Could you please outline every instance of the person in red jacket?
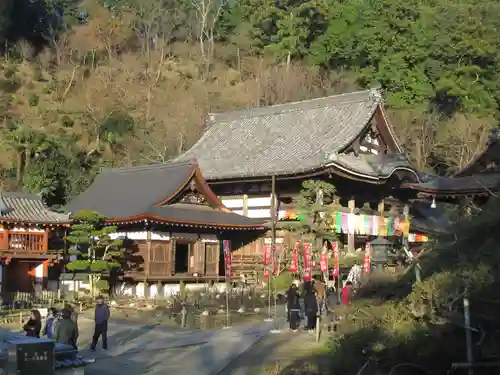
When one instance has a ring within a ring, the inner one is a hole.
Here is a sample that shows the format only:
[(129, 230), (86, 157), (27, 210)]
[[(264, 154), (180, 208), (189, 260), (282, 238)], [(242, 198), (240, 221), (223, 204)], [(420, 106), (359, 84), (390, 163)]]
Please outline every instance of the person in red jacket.
[(344, 286), (342, 290), (341, 299), (341, 304), (343, 305), (347, 305), (351, 304), (352, 295), (353, 291), (353, 285), (351, 281), (347, 281)]

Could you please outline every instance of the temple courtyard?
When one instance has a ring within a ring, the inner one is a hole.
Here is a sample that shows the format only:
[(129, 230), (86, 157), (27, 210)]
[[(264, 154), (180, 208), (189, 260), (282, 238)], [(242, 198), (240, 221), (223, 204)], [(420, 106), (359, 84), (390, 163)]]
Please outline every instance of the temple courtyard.
[[(238, 325), (230, 328), (207, 331), (192, 331), (168, 328), (157, 324), (145, 325), (131, 324), (125, 321), (109, 321), (109, 352), (103, 352), (99, 345), (95, 354), (83, 349), (80, 353), (89, 359), (93, 357), (97, 360), (85, 370), (87, 375), (134, 375), (138, 374), (157, 375), (173, 372), (179, 375), (226, 375), (271, 374), (278, 360), (283, 367), (307, 353), (300, 353), (299, 347), (306, 347), (309, 355), (315, 339), (307, 333), (291, 333), (282, 329), (280, 333), (270, 333), (276, 326), (285, 327), (284, 319), (279, 319), (278, 323), (272, 322), (264, 322), (256, 324)], [(92, 321), (83, 315), (79, 321), (80, 331), (79, 347), (85, 348), (90, 341), (92, 333)], [(303, 346), (305, 339), (311, 344)]]

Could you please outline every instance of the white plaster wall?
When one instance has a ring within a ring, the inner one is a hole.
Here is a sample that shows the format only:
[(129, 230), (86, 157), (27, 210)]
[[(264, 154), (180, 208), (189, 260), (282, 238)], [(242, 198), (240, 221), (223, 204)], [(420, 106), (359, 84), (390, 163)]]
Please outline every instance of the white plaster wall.
[(86, 290), (90, 290), (90, 285), (91, 284), (80, 281), (76, 281), (64, 280), (65, 281), (61, 281), (61, 285), (64, 290), (71, 291)]
[(44, 264), (42, 263), (35, 268), (35, 277), (37, 282), (41, 282), (46, 275), (44, 275)]
[[(190, 239), (195, 241), (200, 240), (203, 242), (218, 242), (217, 236), (212, 234), (200, 234), (200, 235), (193, 233), (179, 233), (175, 232), (171, 233), (166, 232), (152, 231), (151, 234), (151, 239), (155, 241), (168, 241), (171, 239)], [(113, 233), (109, 236), (113, 239), (147, 240), (147, 231), (137, 231), (135, 232), (119, 232)]]
[[(180, 293), (180, 284), (164, 284), (162, 288), (159, 289), (156, 283), (151, 284), (139, 283), (135, 285), (130, 283), (122, 283), (116, 286), (115, 291), (119, 295), (141, 298), (145, 298), (146, 294), (150, 298), (167, 298)], [(194, 292), (196, 291), (201, 292), (206, 290), (208, 284), (202, 283), (185, 283), (186, 290)], [(224, 292), (226, 289), (226, 283), (216, 283), (213, 288), (213, 292)], [(135, 287), (135, 293), (133, 292)]]
[[(247, 217), (254, 218), (271, 218), (271, 196), (266, 196), (264, 197), (253, 197), (247, 199)], [(242, 198), (236, 198), (226, 197), (221, 200), (224, 205), (235, 213), (243, 216), (243, 209), (244, 203)], [(280, 219), (284, 217), (286, 213), (285, 209), (278, 212), (278, 218)]]

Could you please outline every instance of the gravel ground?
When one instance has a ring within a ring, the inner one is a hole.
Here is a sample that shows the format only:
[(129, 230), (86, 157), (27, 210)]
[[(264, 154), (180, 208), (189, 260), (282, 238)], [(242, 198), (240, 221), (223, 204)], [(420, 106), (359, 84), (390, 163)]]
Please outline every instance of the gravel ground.
[[(291, 332), (285, 331), (280, 333), (270, 334), (259, 341), (232, 363), (222, 372), (218, 375), (253, 375), (304, 374), (303, 369), (306, 368), (313, 373), (321, 374), (324, 370), (326, 366), (326, 361), (325, 354), (321, 355), (324, 343), (316, 343), (314, 336), (306, 332)], [(298, 361), (302, 363), (302, 369), (290, 369), (287, 368)]]

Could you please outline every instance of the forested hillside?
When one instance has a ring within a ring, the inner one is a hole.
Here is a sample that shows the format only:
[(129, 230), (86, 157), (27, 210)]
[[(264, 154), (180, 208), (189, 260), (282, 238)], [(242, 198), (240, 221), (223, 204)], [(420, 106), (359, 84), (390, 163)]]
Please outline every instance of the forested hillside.
[(206, 112), (269, 105), (381, 85), (392, 122), (417, 167), (446, 173), (466, 163), (483, 146), (498, 113), (500, 100), (500, 23), (498, 2), (481, 0), (106, 0), (2, 0), (0, 4), (0, 36), (2, 57), (0, 67), (0, 116), (2, 120), (0, 170), (4, 189), (21, 189), (44, 193), (49, 203), (60, 204), (87, 186), (100, 167), (165, 161), (189, 148), (201, 134)]

